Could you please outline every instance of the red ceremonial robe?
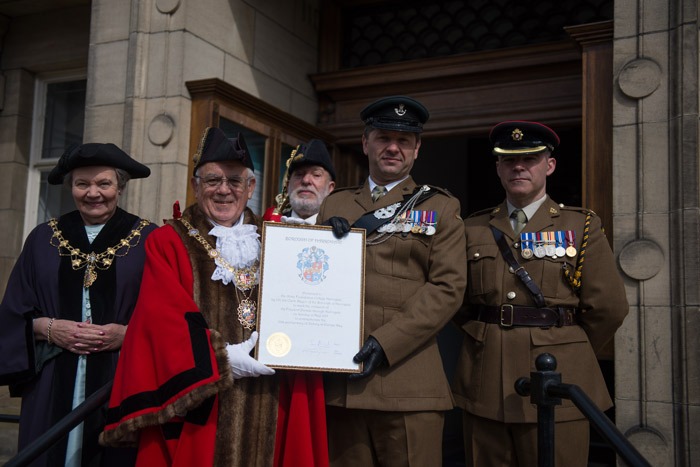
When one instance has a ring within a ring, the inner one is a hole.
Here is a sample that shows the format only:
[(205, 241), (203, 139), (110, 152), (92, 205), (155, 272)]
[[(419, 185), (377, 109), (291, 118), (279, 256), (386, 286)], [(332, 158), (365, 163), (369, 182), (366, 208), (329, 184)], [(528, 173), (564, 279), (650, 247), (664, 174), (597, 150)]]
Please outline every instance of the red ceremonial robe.
[(138, 465), (153, 467), (164, 465), (213, 465), (215, 436), (218, 416), (218, 400), (215, 396), (221, 388), (233, 385), (229, 364), (225, 359), (225, 344), (218, 333), (209, 329), (193, 298), (193, 275), (187, 251), (172, 227), (166, 226), (155, 231), (156, 239), (146, 243), (146, 260), (140, 295), (122, 347), (107, 415), (107, 424), (100, 441), (108, 445), (139, 445)]
[[(309, 382), (303, 374), (282, 385), (283, 401), (277, 409), (281, 418), (265, 416), (270, 404), (259, 400), (269, 401), (269, 391), (249, 391), (219, 407), (221, 396), (230, 397), (232, 386), (278, 380), (269, 377), (247, 378), (233, 382), (222, 335), (210, 327), (195, 301), (198, 272), (204, 262), (198, 258), (193, 269), (192, 252), (199, 245), (191, 243), (174, 229), (181, 227), (177, 223), (157, 230), (146, 244), (147, 256), (140, 297), (122, 349), (102, 442), (109, 445), (139, 444), (139, 465), (250, 465), (254, 463), (237, 457), (237, 452), (220, 454), (228, 439), (221, 439), (221, 417), (224, 413), (224, 429), (230, 425), (230, 418), (245, 417), (243, 433), (237, 433), (238, 438), (245, 436), (245, 447), (238, 441), (228, 441), (233, 451), (239, 448), (260, 453), (260, 458), (274, 454), (276, 466), (328, 466), (322, 391), (319, 380)], [(206, 235), (206, 226), (195, 223), (202, 213), (196, 207), (185, 211), (185, 216), (192, 215), (191, 221), (213, 245), (216, 240)], [(265, 466), (273, 463), (271, 456), (268, 461), (255, 460)], [(265, 441), (271, 432), (274, 446)], [(251, 221), (252, 213), (246, 211), (247, 222)], [(274, 440), (274, 425), (279, 429)]]

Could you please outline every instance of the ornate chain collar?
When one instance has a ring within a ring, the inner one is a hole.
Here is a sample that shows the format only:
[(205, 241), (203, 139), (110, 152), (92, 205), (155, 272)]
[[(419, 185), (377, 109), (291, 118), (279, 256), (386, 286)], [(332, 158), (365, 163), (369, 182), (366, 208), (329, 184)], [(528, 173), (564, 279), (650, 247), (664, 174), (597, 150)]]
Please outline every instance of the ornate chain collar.
[(79, 270), (86, 266), (83, 282), (84, 288), (88, 288), (94, 283), (97, 278), (97, 269), (106, 270), (113, 264), (115, 257), (122, 257), (127, 255), (132, 247), (137, 246), (140, 241), (142, 229), (149, 225), (150, 221), (145, 219), (141, 220), (137, 228), (133, 229), (127, 237), (122, 239), (115, 245), (107, 249), (101, 253), (90, 252), (86, 253), (70, 245), (68, 241), (62, 236), (62, 232), (57, 227), (59, 219), (51, 218), (48, 223), (52, 230), (53, 234), (49, 242), (53, 246), (57, 248), (60, 256), (70, 256), (72, 269)]
[(239, 298), (239, 305), (237, 309), (239, 322), (247, 329), (254, 329), (256, 321), (256, 304), (250, 299), (253, 289), (258, 283), (258, 271), (259, 263), (256, 261), (252, 266), (241, 268), (236, 268), (226, 261), (219, 251), (210, 245), (208, 241), (200, 234), (199, 230), (195, 228), (184, 218), (177, 219), (187, 228), (187, 233), (201, 244), (207, 252), (208, 256), (214, 260), (216, 264), (226, 269), (233, 274), (235, 289), (241, 292), (243, 298)]

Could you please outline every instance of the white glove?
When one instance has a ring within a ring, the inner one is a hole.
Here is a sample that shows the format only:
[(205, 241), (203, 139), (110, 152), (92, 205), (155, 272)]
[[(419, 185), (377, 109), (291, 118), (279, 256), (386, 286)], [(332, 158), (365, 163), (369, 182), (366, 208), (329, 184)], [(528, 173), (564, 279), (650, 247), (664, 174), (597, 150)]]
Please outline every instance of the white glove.
[(251, 336), (247, 341), (237, 344), (228, 344), (226, 348), (228, 355), (228, 360), (233, 372), (234, 379), (239, 379), (245, 377), (257, 377), (261, 375), (273, 375), (275, 371), (254, 359), (250, 355), (250, 351), (254, 348), (258, 338), (258, 332), (254, 331)]

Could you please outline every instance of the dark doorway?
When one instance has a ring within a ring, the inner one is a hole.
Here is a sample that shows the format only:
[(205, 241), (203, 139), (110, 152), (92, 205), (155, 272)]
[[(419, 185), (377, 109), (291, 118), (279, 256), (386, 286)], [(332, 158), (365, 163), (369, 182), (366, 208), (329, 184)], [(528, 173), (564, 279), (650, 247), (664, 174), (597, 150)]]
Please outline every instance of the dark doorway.
[[(472, 213), (498, 205), (506, 197), (495, 171), (496, 157), (491, 154), (492, 147), (487, 134), (482, 135), (460, 135), (436, 138), (423, 138), (421, 149), (411, 174), (417, 183), (427, 183), (448, 189), (453, 195), (459, 199), (462, 207), (462, 216), (466, 217)], [(547, 191), (555, 201), (569, 205), (581, 206), (581, 127), (554, 128), (562, 142), (553, 155), (557, 160), (557, 167), (554, 173), (547, 181)]]

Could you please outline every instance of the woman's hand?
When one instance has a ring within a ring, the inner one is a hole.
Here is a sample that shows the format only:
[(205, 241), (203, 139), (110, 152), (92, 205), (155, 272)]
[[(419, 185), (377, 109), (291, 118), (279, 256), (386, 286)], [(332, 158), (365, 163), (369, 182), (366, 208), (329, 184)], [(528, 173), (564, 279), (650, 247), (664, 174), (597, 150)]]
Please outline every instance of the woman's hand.
[(120, 349), (126, 332), (127, 326), (114, 323), (100, 325), (92, 324), (87, 322), (77, 323), (78, 331), (75, 337), (79, 340), (75, 347), (80, 350), (87, 349), (89, 353), (105, 351), (115, 351)]
[[(35, 336), (41, 340), (46, 340), (53, 344), (76, 354), (83, 355), (104, 351), (114, 351), (120, 349), (123, 341), (127, 326), (114, 323), (103, 325), (96, 325), (89, 322), (78, 322), (70, 320), (54, 319), (43, 317), (34, 319), (34, 328)], [(50, 322), (50, 334), (48, 332)]]

